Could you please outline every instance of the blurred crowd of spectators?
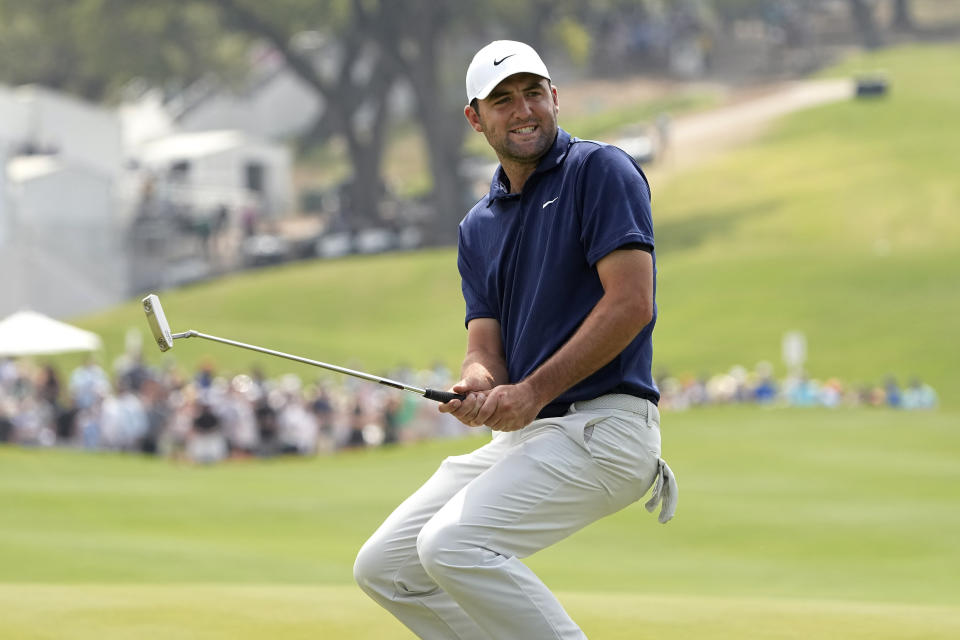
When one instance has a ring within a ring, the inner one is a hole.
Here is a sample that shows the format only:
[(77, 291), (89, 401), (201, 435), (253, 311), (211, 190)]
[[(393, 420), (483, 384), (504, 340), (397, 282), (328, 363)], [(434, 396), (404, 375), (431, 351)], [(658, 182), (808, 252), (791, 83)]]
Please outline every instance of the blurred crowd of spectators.
[[(317, 455), (348, 449), (483, 432), (437, 412), (435, 404), (397, 390), (343, 376), (307, 382), (292, 374), (269, 380), (256, 371), (230, 377), (217, 375), (212, 366), (202, 366), (191, 378), (172, 365), (150, 368), (134, 357), (120, 361), (111, 376), (91, 358), (63, 380), (55, 367), (8, 359), (0, 360), (0, 441), (36, 446), (63, 446), (94, 450), (116, 450), (153, 454), (207, 464), (231, 457), (266, 457), (278, 455)], [(743, 403), (786, 406), (863, 406), (929, 410), (937, 405), (937, 392), (918, 379), (901, 388), (891, 376), (881, 385), (849, 386), (835, 378), (820, 382), (800, 375), (776, 381), (771, 364), (762, 363), (752, 372), (738, 366), (723, 374), (697, 377), (659, 376), (662, 410), (673, 411), (708, 405)], [(430, 371), (397, 370), (387, 375), (426, 387), (446, 388), (452, 378), (450, 370), (438, 365)]]
[(938, 403), (937, 393), (931, 386), (917, 378), (912, 378), (904, 388), (891, 374), (880, 384), (850, 385), (835, 377), (821, 381), (802, 374), (790, 375), (782, 380), (775, 379), (772, 365), (761, 361), (752, 372), (741, 366), (732, 367), (728, 372), (709, 376), (675, 376), (664, 374), (658, 375), (658, 385), (662, 393), (660, 407), (664, 410), (682, 410), (705, 405), (744, 403), (763, 405), (814, 407), (866, 406), (911, 410), (934, 409)]
[[(118, 365), (112, 377), (92, 359), (75, 369), (64, 381), (54, 366), (0, 359), (0, 441), (37, 446), (63, 446), (94, 450), (116, 450), (153, 454), (207, 464), (231, 457), (266, 457), (278, 455), (317, 455), (341, 450), (470, 433), (470, 429), (451, 417), (437, 412), (435, 403), (379, 385), (343, 377), (335, 382), (323, 378), (307, 383), (293, 374), (269, 380), (256, 371), (228, 377), (217, 375), (212, 366), (203, 366), (190, 378), (172, 365), (152, 369), (137, 359), (127, 359)], [(450, 372), (440, 366), (424, 372), (392, 371), (397, 379), (420, 382), (424, 387), (449, 385)]]

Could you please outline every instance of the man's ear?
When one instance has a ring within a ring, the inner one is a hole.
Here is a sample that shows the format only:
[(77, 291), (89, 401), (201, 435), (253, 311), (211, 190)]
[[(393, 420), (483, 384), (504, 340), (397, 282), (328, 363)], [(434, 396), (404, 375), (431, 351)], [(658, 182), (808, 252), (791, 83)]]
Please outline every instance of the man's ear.
[(480, 119), (479, 115), (475, 109), (470, 105), (466, 105), (464, 109), (464, 114), (468, 122), (473, 129), (478, 132), (483, 132), (483, 128)]

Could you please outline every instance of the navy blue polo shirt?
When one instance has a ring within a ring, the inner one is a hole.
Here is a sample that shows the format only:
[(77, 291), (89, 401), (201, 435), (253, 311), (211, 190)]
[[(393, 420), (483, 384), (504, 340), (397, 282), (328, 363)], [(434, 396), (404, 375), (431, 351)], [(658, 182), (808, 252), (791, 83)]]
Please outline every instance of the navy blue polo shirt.
[[(641, 169), (625, 152), (611, 145), (576, 139), (561, 129), (551, 149), (547, 152), (518, 195), (509, 193), (501, 166), (496, 170), (489, 193), (472, 208), (459, 226), (458, 264), (466, 307), (466, 324), (477, 317), (499, 320), (510, 382), (520, 382), (556, 352), (574, 333), (604, 293), (595, 265), (603, 257), (624, 245), (639, 245), (654, 257), (654, 293), (656, 269), (649, 186)], [(627, 393), (657, 402), (660, 396), (651, 374), (653, 330), (657, 314), (655, 303), (653, 319), (615, 359), (553, 401), (540, 415), (556, 414), (573, 402), (609, 393)]]

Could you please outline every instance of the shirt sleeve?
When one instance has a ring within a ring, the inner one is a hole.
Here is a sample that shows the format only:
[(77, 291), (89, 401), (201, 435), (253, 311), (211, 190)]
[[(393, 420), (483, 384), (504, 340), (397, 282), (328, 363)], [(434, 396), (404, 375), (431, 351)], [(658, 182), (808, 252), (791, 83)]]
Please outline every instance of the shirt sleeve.
[(592, 267), (603, 257), (620, 247), (630, 244), (638, 244), (650, 250), (654, 249), (654, 239), (649, 186), (641, 170), (627, 154), (616, 147), (608, 145), (596, 150), (585, 159), (578, 181), (581, 221), (581, 241), (587, 261)]
[(473, 319), (483, 317), (496, 317), (492, 307), (483, 294), (485, 290), (481, 277), (474, 267), (470, 255), (469, 249), (464, 239), (464, 233), (462, 227), (459, 231), (458, 256), (458, 269), (461, 279), (461, 287), (466, 309), (465, 326)]

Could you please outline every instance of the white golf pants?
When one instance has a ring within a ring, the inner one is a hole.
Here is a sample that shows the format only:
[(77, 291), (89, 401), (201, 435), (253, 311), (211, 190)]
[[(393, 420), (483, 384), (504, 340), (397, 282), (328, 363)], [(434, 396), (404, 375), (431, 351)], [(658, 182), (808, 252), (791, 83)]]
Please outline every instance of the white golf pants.
[(495, 432), (491, 442), (468, 454), (446, 458), (433, 476), (390, 515), (360, 550), (353, 572), (361, 588), (420, 637), (427, 640), (456, 639), (532, 640), (586, 638), (552, 593), (520, 559), (561, 540), (590, 523), (641, 499), (657, 476), (661, 445), (658, 408), (648, 401), (625, 395), (610, 395), (574, 404), (566, 416), (539, 420), (516, 432)]

